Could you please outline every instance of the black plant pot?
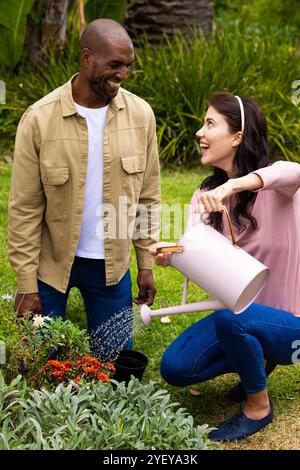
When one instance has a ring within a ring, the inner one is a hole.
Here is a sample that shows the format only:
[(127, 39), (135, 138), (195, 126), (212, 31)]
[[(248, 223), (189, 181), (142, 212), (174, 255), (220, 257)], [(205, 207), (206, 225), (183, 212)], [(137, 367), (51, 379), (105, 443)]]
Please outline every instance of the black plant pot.
[(141, 380), (143, 376), (145, 370), (148, 363), (148, 359), (145, 355), (138, 351), (132, 350), (122, 350), (118, 356), (114, 363), (116, 370), (114, 374), (113, 379), (119, 382), (125, 381), (126, 386), (130, 380), (131, 374)]

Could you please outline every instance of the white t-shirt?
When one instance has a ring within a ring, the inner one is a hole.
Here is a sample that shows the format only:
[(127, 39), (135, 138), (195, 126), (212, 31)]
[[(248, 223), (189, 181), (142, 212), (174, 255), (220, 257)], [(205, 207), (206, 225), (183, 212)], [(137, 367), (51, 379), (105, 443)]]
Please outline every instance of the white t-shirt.
[(104, 234), (103, 211), (103, 145), (105, 124), (108, 105), (101, 108), (89, 108), (83, 107), (75, 103), (78, 113), (82, 116), (86, 118), (88, 130), (88, 160), (86, 184), (84, 207), (80, 237), (76, 252), (76, 256), (95, 259), (104, 259)]

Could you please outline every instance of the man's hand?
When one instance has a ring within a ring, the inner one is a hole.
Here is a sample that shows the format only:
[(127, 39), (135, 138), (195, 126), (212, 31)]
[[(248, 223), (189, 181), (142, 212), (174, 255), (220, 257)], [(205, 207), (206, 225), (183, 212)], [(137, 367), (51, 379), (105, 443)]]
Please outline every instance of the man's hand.
[(139, 269), (137, 279), (137, 283), (139, 290), (138, 297), (134, 299), (134, 303), (141, 304), (145, 303), (150, 306), (153, 304), (156, 293), (156, 289), (152, 271), (151, 269)]
[(34, 293), (27, 293), (25, 294), (17, 293), (15, 299), (14, 307), (17, 316), (21, 317), (27, 312), (31, 312), (34, 314), (38, 314), (42, 315), (42, 306), (40, 297), (38, 293), (38, 292)]

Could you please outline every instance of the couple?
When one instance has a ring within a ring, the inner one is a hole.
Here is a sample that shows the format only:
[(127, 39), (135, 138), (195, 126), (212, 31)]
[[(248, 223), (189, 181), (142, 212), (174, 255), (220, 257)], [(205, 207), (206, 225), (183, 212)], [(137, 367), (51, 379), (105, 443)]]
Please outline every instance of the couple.
[[(97, 209), (101, 204), (115, 205), (118, 219), (118, 199), (121, 194), (127, 197), (130, 204), (140, 203), (148, 208), (149, 222), (154, 223), (151, 211), (160, 201), (159, 164), (153, 111), (148, 104), (120, 87), (135, 57), (132, 42), (123, 27), (111, 20), (96, 20), (87, 26), (81, 37), (81, 70), (70, 81), (30, 107), (21, 119), (17, 132), (11, 192), (9, 203), (9, 259), (17, 275), (18, 285), (15, 306), (18, 316), (27, 311), (64, 316), (69, 292), (72, 287), (78, 287), (85, 302), (90, 333), (97, 331), (99, 326), (116, 312), (131, 306), (130, 245), (132, 239), (137, 253), (139, 294), (136, 302), (152, 305), (156, 290), (152, 273), (153, 256), (158, 264), (168, 265), (168, 256), (157, 255), (154, 243), (158, 241), (159, 226), (151, 227), (151, 238), (133, 237), (129, 233), (127, 239), (114, 239), (108, 235), (109, 213), (99, 216)], [(269, 163), (266, 123), (263, 113), (252, 99), (219, 92), (211, 99), (203, 127), (197, 133), (201, 148), (201, 163), (214, 168), (214, 174), (203, 182), (191, 201), (195, 211), (202, 205), (211, 224), (226, 235), (221, 209), (224, 203), (229, 209), (238, 232), (237, 240), (240, 246), (271, 268), (271, 276), (257, 303), (238, 316), (226, 311), (213, 313), (188, 329), (167, 349), (162, 361), (162, 375), (169, 383), (180, 386), (191, 385), (231, 371), (237, 372), (241, 378), (241, 391), (247, 395), (244, 410), (222, 424), (209, 435), (214, 440), (230, 440), (245, 437), (256, 432), (271, 421), (273, 412), (266, 389), (265, 358), (269, 364), (291, 364), (293, 340), (300, 338), (299, 276), (299, 234), (294, 210), (297, 200), (294, 196), (300, 183), (300, 165), (288, 162)]]

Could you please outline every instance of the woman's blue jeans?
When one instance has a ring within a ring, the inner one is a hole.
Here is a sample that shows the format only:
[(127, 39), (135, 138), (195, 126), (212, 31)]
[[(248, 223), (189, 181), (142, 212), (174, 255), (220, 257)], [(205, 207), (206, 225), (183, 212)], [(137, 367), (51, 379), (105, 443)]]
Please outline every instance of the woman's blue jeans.
[[(72, 287), (77, 287), (82, 295), (86, 308), (88, 328), (94, 350), (101, 345), (100, 350), (104, 348), (109, 352), (109, 348), (118, 347), (120, 342), (122, 343), (121, 349), (132, 349), (132, 296), (130, 271), (128, 270), (117, 285), (109, 286), (105, 286), (105, 262), (104, 260), (75, 257), (70, 276), (69, 283), (66, 293), (62, 293), (42, 281), (38, 281), (39, 294), (41, 298), (43, 314), (53, 317), (60, 317), (65, 318), (66, 308), (69, 292)], [(123, 318), (126, 314), (127, 318)]]
[(254, 304), (241, 314), (235, 314), (228, 310), (217, 311), (198, 321), (182, 333), (169, 347), (164, 354), (161, 365), (161, 373), (164, 379), (170, 384), (182, 387), (208, 380), (230, 372), (236, 372), (240, 376), (243, 388), (246, 393), (254, 393), (264, 390), (267, 385), (264, 363), (264, 358), (276, 364), (285, 365), (300, 361), (300, 319), (289, 313), (259, 304)]

